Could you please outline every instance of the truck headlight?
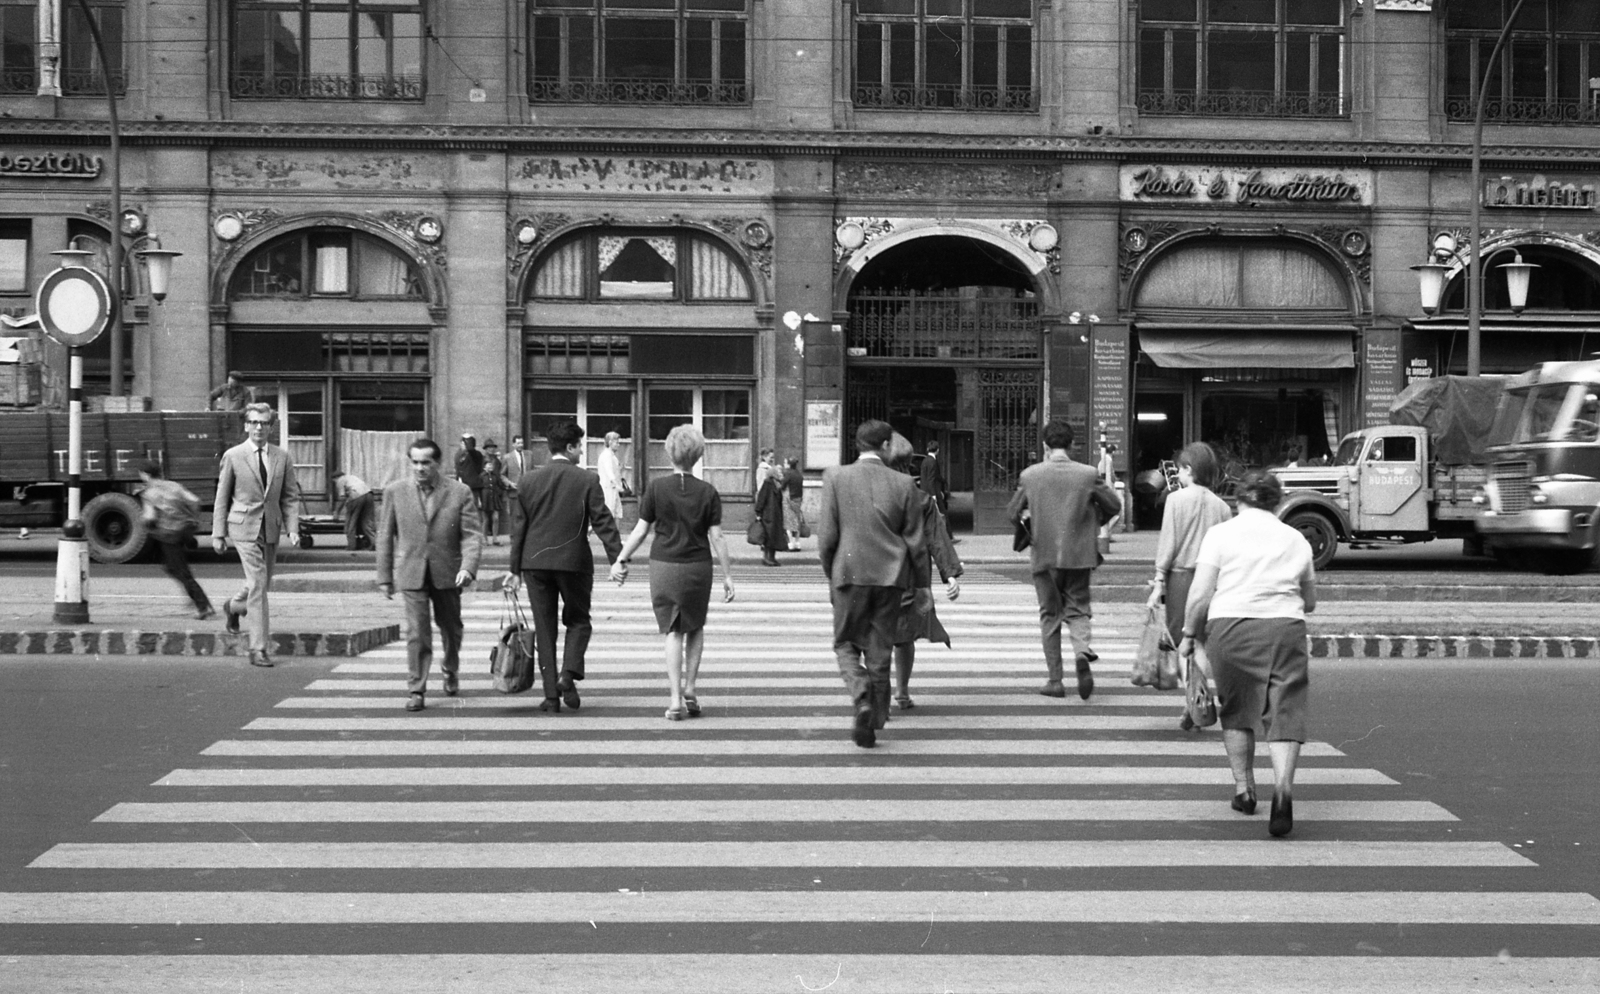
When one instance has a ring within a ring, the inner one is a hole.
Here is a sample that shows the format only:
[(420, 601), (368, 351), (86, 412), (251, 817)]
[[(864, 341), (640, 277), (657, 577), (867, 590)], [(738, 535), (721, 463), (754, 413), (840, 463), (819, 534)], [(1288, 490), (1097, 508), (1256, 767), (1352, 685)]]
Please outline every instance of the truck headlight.
[(1487, 492), (1481, 486), (1475, 490), (1471, 499), (1471, 503), (1476, 506), (1487, 506), (1489, 503), (1489, 498)]
[(1543, 491), (1543, 489), (1537, 485), (1532, 485), (1529, 490), (1529, 500), (1531, 504), (1542, 505), (1547, 503), (1549, 499), (1549, 495)]

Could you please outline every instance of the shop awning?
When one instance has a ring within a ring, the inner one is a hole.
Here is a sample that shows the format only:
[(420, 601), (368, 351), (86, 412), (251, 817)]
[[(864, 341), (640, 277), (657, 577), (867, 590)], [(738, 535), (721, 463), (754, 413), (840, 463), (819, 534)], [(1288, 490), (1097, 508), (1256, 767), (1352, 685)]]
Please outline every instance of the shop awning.
[(1197, 369), (1243, 367), (1279, 367), (1321, 369), (1354, 368), (1353, 330), (1347, 329), (1302, 329), (1269, 331), (1217, 328), (1154, 328), (1141, 323), (1137, 328), (1140, 348), (1160, 367), (1177, 369)]

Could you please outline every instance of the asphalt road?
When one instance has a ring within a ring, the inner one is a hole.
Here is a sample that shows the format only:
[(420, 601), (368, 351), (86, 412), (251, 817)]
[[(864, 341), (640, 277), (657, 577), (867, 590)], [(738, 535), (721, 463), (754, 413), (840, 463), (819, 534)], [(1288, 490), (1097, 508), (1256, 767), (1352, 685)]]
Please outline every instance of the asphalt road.
[[(1600, 700), (1600, 665), (1588, 660), (1316, 660), (1313, 737), (1343, 757), (1305, 764), (1384, 775), (1394, 786), (1319, 786), (1307, 771), (1297, 795), (1309, 815), (1283, 851), (1300, 858), (1355, 843), (1488, 843), (1531, 860), (1519, 866), (1363, 865), (1165, 865), (1138, 857), (1138, 847), (1265, 842), (1264, 817), (1232, 816), (1223, 785), (1122, 787), (1021, 778), (1028, 766), (1063, 762), (1033, 752), (1060, 734), (1075, 741), (1105, 741), (1108, 732), (1052, 732), (1044, 705), (1115, 726), (1131, 713), (1156, 715), (1151, 730), (1112, 738), (1214, 747), (1179, 763), (1225, 765), (1216, 733), (1191, 740), (1169, 726), (1171, 707), (1117, 706), (1126, 660), (1103, 662), (1097, 702), (1043, 702), (1027, 687), (978, 682), (968, 695), (934, 655), (918, 670), (930, 697), (886, 732), (886, 746), (862, 753), (846, 747), (843, 699), (822, 671), (808, 707), (761, 707), (758, 699), (680, 727), (660, 721), (660, 690), (624, 691), (603, 683), (626, 666), (651, 688), (654, 635), (628, 636), (639, 660), (592, 661), (627, 623), (645, 622), (629, 591), (606, 594), (627, 610), (608, 608), (593, 652), (585, 708), (578, 716), (522, 714), (502, 730), (473, 730), (464, 717), (505, 715), (500, 700), (404, 717), (390, 676), (356, 676), (354, 690), (309, 684), (331, 676), (339, 660), (293, 659), (270, 672), (228, 660), (51, 658), (0, 659), (0, 687), (12, 708), (0, 750), (0, 909), (8, 894), (80, 892), (86, 901), (148, 891), (157, 907), (166, 891), (215, 893), (229, 901), (362, 893), (350, 906), (416, 893), (422, 916), (459, 893), (705, 894), (716, 913), (533, 926), (509, 911), (506, 921), (244, 925), (164, 921), (160, 910), (140, 924), (19, 924), (0, 917), (0, 988), (51, 956), (90, 955), (134, 978), (143, 957), (307, 956), (295, 968), (341, 979), (327, 990), (357, 989), (361, 970), (332, 957), (361, 953), (381, 957), (471, 955), (490, 975), (506, 953), (552, 955), (557, 966), (596, 956), (592, 986), (557, 984), (548, 989), (605, 989), (616, 957), (690, 955), (709, 970), (659, 990), (799, 989), (773, 958), (904, 956), (913, 966), (940, 963), (946, 988), (1000, 989), (1005, 969), (1048, 986), (1039, 955), (1122, 958), (1132, 979), (1103, 989), (1133, 989), (1174, 956), (1203, 970), (1213, 957), (1307, 956), (1308, 969), (1350, 972), (1368, 957), (1389, 958), (1395, 971), (1436, 960), (1435, 978), (1451, 978), (1461, 962), (1573, 962), (1583, 989), (1599, 975), (1600, 920), (1398, 924), (1390, 919), (1276, 923), (1269, 909), (1275, 894), (1295, 901), (1402, 892), (1453, 900), (1600, 896), (1600, 766), (1593, 702)], [(768, 863), (681, 866), (642, 850), (637, 864), (440, 867), (425, 857), (421, 865), (382, 871), (304, 866), (46, 869), (27, 865), (62, 843), (428, 844), (580, 842), (694, 846), (754, 839), (784, 844), (789, 855)], [(1085, 891), (1109, 901), (1184, 891), (1178, 920), (738, 920), (765, 895), (800, 903), (810, 892), (941, 892), (950, 911), (1036, 893)], [(439, 801), (493, 808), (526, 802), (645, 805), (622, 819), (374, 824), (241, 816), (160, 825), (94, 820), (118, 805), (260, 799), (316, 805)], [(400, 719), (403, 738), (438, 743), (439, 756), (341, 758), (339, 748), (395, 733), (345, 730), (323, 735), (330, 756), (202, 756), (219, 740), (295, 741), (310, 732), (240, 730), (254, 721), (297, 715), (353, 728), (364, 720)], [(740, 593), (752, 621), (719, 631), (701, 693), (727, 695), (716, 677), (748, 668), (755, 688), (775, 672), (751, 663), (772, 626), (800, 624), (814, 594), (780, 585)], [(1133, 844), (1136, 857), (1102, 864), (976, 865), (917, 861), (924, 846), (1084, 841)], [(1201, 803), (1226, 818), (985, 821), (959, 812), (986, 804), (1114, 804), (1133, 792), (1154, 803)], [(360, 779), (377, 763), (545, 776), (568, 766), (571, 783), (548, 789), (516, 784), (379, 786)], [(327, 786), (152, 786), (177, 770), (333, 768)], [(1317, 820), (1308, 812), (1343, 797), (1444, 809), (1457, 820)], [(1024, 588), (996, 580), (970, 590), (976, 613), (958, 616), (972, 626), (1006, 611), (1025, 616)], [(1016, 741), (1016, 752), (959, 758), (894, 750), (923, 741), (936, 752), (941, 736)], [(808, 864), (831, 847), (889, 843), (913, 865)], [(798, 803), (803, 813), (777, 822), (693, 818), (696, 807)], [(733, 776), (780, 740), (820, 758), (789, 757), (775, 782), (748, 783)], [(720, 781), (679, 788), (625, 774), (709, 762), (725, 769)], [(997, 762), (992, 780), (912, 786), (921, 767)], [(1022, 659), (1027, 636), (956, 635), (973, 653)], [(651, 822), (648, 805), (689, 801), (687, 821)], [(800, 735), (760, 730), (763, 714), (800, 721)], [(840, 767), (839, 781), (805, 781), (799, 766)], [(1183, 921), (1189, 914), (1241, 914), (1254, 921)], [(1126, 766), (1168, 766), (1165, 753), (1124, 759)], [(882, 770), (883, 783), (846, 777), (852, 769)], [(834, 990), (886, 990), (859, 977)], [(865, 821), (836, 809), (858, 802), (870, 806)], [(583, 756), (583, 742), (630, 749)], [(1102, 767), (1108, 760), (1067, 760), (1067, 770)], [(654, 754), (683, 734), (690, 751)], [(931, 803), (944, 814), (901, 817)], [(481, 649), (463, 673), (481, 676)], [(765, 698), (780, 705), (801, 704), (799, 695)]]

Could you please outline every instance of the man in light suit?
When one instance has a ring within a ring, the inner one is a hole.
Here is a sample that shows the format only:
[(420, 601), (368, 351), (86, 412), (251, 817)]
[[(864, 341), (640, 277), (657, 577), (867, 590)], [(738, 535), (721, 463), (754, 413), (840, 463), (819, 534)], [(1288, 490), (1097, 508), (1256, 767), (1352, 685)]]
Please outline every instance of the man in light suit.
[(859, 459), (852, 465), (831, 468), (825, 472), (817, 530), (822, 567), (830, 578), (835, 630), (834, 647), (841, 675), (855, 705), (852, 736), (856, 745), (867, 749), (876, 743), (876, 731), (887, 722), (890, 693), (890, 663), (903, 594), (929, 584), (923, 555), (925, 540), (920, 496), (914, 479), (887, 466), (887, 458), (894, 434), (888, 423), (870, 419), (859, 426), (856, 437)]
[(251, 403), (244, 408), (247, 441), (227, 450), (222, 457), (214, 506), (212, 542), (216, 553), (224, 552), (230, 540), (237, 549), (245, 576), (244, 588), (223, 606), (226, 630), (236, 635), (240, 630), (240, 617), (248, 618), (249, 663), (266, 668), (273, 665), (269, 651), (270, 623), (267, 597), (280, 536), (298, 536), (300, 489), (287, 452), (268, 441), (277, 416), (271, 406), (264, 403)]
[(1053, 420), (1042, 431), (1045, 459), (1021, 471), (1019, 485), (1007, 509), (1012, 524), (1030, 520), (1032, 576), (1039, 605), (1042, 644), (1047, 666), (1047, 682), (1039, 692), (1045, 696), (1064, 697), (1061, 629), (1066, 623), (1074, 651), (1078, 694), (1087, 701), (1095, 686), (1090, 665), (1098, 657), (1091, 648), (1090, 576), (1099, 563), (1098, 533), (1101, 525), (1121, 512), (1121, 500), (1090, 465), (1072, 460), (1069, 452), (1075, 433), (1068, 422)]
[(511, 483), (507, 509), (508, 514), (507, 523), (513, 533), (521, 516), (520, 505), (515, 496), (522, 477), (533, 467), (526, 451), (524, 438), (521, 434), (512, 437), (511, 448), (504, 460), (504, 477)]
[[(590, 527), (602, 542), (609, 562), (615, 563), (623, 548), (614, 519), (607, 506), (599, 477), (579, 467), (584, 431), (574, 421), (553, 425), (547, 434), (551, 458), (545, 466), (527, 472), (519, 483), (517, 497), (521, 517), (513, 531), (506, 588), (515, 592), (520, 581), (526, 582), (535, 631), (536, 653), (546, 692), (542, 710), (559, 712), (562, 704), (576, 710), (582, 702), (574, 684), (584, 678), (585, 652), (592, 633), (590, 610), (595, 566), (588, 538)], [(566, 632), (558, 681), (555, 658), (558, 598), (561, 603), (560, 619)]]
[(461, 614), (461, 589), (473, 582), (479, 565), (484, 536), (472, 491), (465, 484), (445, 478), (441, 472), (442, 450), (434, 440), (419, 437), (408, 449), (413, 478), (394, 482), (385, 488), (377, 540), (377, 585), (386, 598), (392, 598), (397, 585), (403, 594), (407, 623), (408, 690), (407, 711), (424, 710), (426, 685), (432, 661), (432, 615), (437, 617), (444, 649), (442, 664), (444, 693), (457, 695), (460, 652), (464, 629)]

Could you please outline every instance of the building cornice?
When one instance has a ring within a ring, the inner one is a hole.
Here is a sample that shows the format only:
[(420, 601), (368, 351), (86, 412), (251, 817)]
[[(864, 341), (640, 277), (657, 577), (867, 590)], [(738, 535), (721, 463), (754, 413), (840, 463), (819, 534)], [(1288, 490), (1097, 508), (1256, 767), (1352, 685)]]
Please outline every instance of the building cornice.
[[(1471, 148), (1466, 142), (1411, 142), (1336, 140), (1175, 138), (1116, 135), (1086, 136), (947, 135), (925, 133), (707, 129), (616, 128), (450, 125), (330, 125), (286, 123), (135, 121), (122, 125), (123, 144), (133, 147), (256, 147), (260, 146), (439, 151), (487, 151), (513, 154), (608, 153), (790, 157), (884, 156), (893, 158), (1020, 159), (1039, 161), (1202, 161), (1210, 163), (1305, 163), (1423, 168), (1467, 164)], [(17, 142), (98, 145), (106, 143), (106, 125), (97, 121), (0, 119), (0, 144)], [(1484, 161), (1523, 165), (1600, 164), (1600, 143), (1585, 145), (1494, 144), (1483, 147)]]

